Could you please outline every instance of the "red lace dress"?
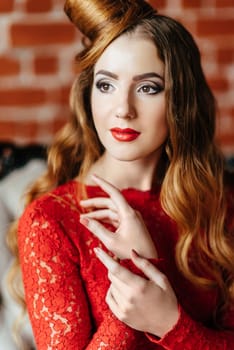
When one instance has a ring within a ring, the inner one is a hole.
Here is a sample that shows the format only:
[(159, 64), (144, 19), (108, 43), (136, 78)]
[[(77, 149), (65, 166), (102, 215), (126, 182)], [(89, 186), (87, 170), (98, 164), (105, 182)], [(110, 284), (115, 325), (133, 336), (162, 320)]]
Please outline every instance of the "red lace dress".
[[(178, 271), (174, 259), (174, 250), (177, 239), (177, 231), (175, 223), (164, 213), (159, 202), (159, 188), (153, 193), (149, 191), (144, 192), (132, 189), (122, 190), (123, 195), (133, 207), (140, 211), (155, 242), (160, 259), (156, 263), (167, 275), (177, 295), (180, 306), (180, 317), (174, 328), (161, 339), (133, 330), (115, 318), (105, 303), (105, 297), (109, 284), (106, 268), (99, 262), (93, 251), (94, 247), (102, 245), (98, 239), (79, 223), (79, 214), (81, 210), (78, 200), (79, 196), (77, 182), (72, 181), (54, 190), (51, 194), (44, 196), (30, 204), (20, 219), (18, 235), (19, 249), (27, 306), (33, 329), (38, 350), (79, 350), (83, 349), (92, 350), (158, 350), (162, 349), (173, 350), (229, 350), (234, 349), (234, 315), (230, 311), (225, 320), (225, 331), (219, 331), (212, 329), (212, 311), (215, 304), (215, 294), (198, 290), (183, 278)], [(86, 191), (90, 197), (100, 196), (105, 194), (97, 187), (88, 186)], [(123, 261), (129, 268), (133, 268), (130, 261)]]

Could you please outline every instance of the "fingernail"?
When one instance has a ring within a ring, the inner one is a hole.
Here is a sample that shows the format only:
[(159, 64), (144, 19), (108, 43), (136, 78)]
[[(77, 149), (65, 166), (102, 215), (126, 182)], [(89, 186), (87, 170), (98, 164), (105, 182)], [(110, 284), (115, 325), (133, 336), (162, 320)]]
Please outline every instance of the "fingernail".
[(96, 247), (92, 250), (94, 250), (95, 255), (100, 256), (101, 252), (100, 248)]
[(87, 217), (80, 217), (80, 221), (84, 226), (88, 226), (90, 221), (89, 220)]

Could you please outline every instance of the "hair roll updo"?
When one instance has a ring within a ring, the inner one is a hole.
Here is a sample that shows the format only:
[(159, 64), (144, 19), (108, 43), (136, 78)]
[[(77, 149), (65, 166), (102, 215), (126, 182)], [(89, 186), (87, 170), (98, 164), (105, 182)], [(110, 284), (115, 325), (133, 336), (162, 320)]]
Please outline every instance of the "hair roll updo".
[(149, 4), (142, 0), (91, 0), (66, 0), (64, 8), (65, 12), (72, 22), (90, 42), (90, 46), (85, 48), (83, 51), (76, 56), (77, 61), (81, 70), (83, 70), (95, 63), (105, 49), (111, 42), (125, 31), (136, 25), (142, 20), (154, 16), (156, 12)]

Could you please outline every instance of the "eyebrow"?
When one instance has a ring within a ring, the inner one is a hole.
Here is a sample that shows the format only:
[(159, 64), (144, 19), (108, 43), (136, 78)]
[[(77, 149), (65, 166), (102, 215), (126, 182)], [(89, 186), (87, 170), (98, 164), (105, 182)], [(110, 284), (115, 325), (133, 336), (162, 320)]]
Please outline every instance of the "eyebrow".
[[(162, 81), (164, 80), (162, 76), (160, 74), (153, 72), (147, 72), (149, 73), (145, 73), (138, 75), (137, 75), (133, 77), (133, 81), (139, 81), (148, 78), (158, 78), (162, 80)], [(99, 74), (104, 75), (110, 77), (114, 79), (118, 79), (118, 75), (114, 73), (104, 70), (100, 70), (95, 74), (97, 75)]]

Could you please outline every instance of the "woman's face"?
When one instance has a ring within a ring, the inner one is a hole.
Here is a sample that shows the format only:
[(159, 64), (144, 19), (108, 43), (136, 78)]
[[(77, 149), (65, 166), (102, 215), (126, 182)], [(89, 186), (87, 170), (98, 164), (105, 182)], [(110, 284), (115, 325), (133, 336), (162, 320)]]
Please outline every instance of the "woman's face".
[(91, 97), (91, 104), (94, 123), (100, 140), (108, 154), (118, 160), (129, 161), (146, 158), (154, 158), (161, 154), (162, 147), (168, 135), (168, 128), (166, 120), (166, 114), (164, 84), (164, 65), (158, 56), (156, 47), (152, 41), (139, 33), (124, 34), (118, 38), (109, 45), (98, 60), (94, 68), (94, 80)]

